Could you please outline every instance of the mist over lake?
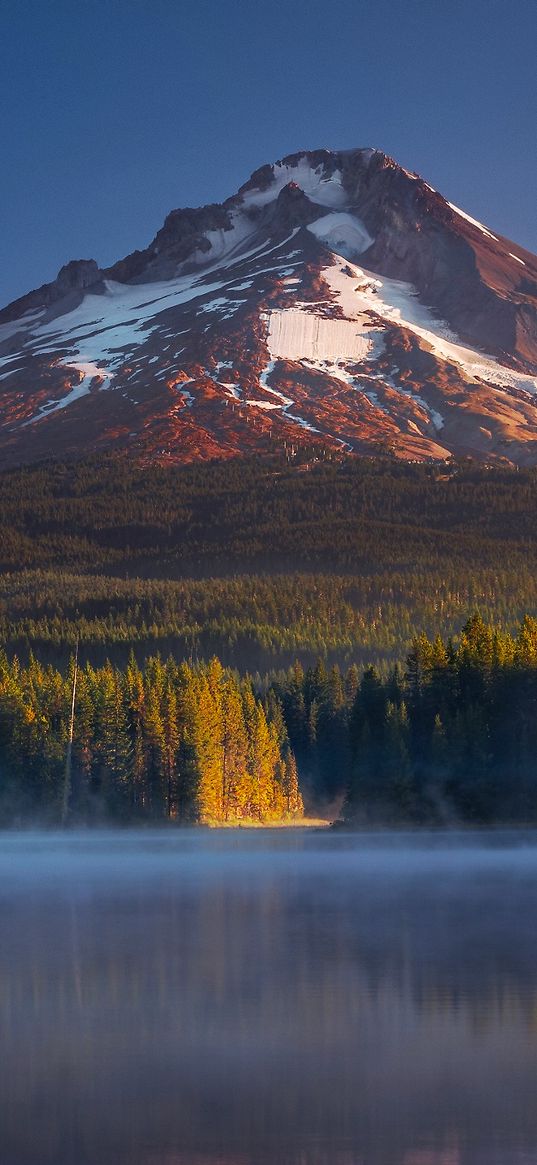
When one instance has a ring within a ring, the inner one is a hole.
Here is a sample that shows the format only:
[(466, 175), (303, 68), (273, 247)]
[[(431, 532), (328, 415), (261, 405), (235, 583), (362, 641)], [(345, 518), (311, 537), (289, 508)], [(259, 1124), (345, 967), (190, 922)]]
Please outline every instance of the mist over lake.
[(295, 829), (275, 830), (3, 834), (0, 844), (0, 1004), (2, 1043), (0, 1070), (0, 1161), (5, 1165), (273, 1165), (524, 1165), (537, 1161), (537, 1024), (537, 834), (531, 831), (365, 834)]

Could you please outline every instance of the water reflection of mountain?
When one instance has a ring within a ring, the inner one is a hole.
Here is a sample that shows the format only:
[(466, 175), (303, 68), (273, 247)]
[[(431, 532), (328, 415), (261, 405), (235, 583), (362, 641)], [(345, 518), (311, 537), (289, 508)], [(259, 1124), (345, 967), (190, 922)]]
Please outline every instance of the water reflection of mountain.
[(510, 1165), (537, 1143), (534, 1089), (537, 1065), (536, 1001), (537, 997), (537, 850), (459, 850), (373, 849), (368, 855), (345, 841), (317, 839), (232, 844), (216, 853), (210, 838), (182, 855), (157, 843), (154, 856), (121, 850), (98, 861), (73, 853), (55, 868), (37, 860), (36, 877), (7, 878), (2, 858), (0, 981), (3, 1063), (0, 1067), (0, 1108), (7, 1117), (0, 1132), (0, 1159), (12, 1165), (124, 1165), (240, 1165), (254, 1161), (299, 1165), (486, 1165)]

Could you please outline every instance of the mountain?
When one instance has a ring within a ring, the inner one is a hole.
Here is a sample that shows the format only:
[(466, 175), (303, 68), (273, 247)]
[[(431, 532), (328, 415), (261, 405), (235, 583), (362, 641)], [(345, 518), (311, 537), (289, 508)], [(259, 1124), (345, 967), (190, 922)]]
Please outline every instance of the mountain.
[(493, 232), (451, 204), (416, 174), (409, 172), (379, 150), (300, 152), (259, 170), (224, 204), (172, 211), (149, 246), (102, 270), (94, 260), (74, 260), (62, 268), (56, 279), (0, 311), (0, 466), (52, 456), (71, 457), (116, 447), (142, 461), (178, 462), (309, 446), (367, 454), (389, 451), (404, 459), (445, 459), (454, 455), (524, 464), (537, 464), (537, 257)]

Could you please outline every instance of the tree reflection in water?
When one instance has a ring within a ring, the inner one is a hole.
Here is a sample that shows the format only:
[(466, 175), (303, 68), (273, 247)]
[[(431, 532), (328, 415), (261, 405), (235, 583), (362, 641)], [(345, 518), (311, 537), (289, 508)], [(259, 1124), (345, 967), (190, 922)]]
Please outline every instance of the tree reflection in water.
[(2, 1027), (0, 1160), (11, 1165), (359, 1165), (525, 1165), (537, 1158), (537, 1113), (534, 1102), (537, 1073), (537, 852), (534, 835), (360, 836), (300, 831), (4, 836), (0, 852), (0, 1000)]

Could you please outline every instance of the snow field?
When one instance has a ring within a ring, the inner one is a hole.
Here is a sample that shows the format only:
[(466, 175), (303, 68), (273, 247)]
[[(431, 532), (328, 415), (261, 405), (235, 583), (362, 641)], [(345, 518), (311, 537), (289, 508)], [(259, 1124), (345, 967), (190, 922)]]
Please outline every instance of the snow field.
[(275, 200), (282, 189), (290, 182), (295, 182), (304, 192), (310, 200), (322, 206), (336, 208), (344, 206), (348, 201), (348, 196), (341, 183), (341, 172), (336, 170), (330, 178), (323, 176), (323, 165), (313, 169), (304, 156), (295, 167), (278, 163), (273, 166), (273, 180), (266, 190), (254, 189), (244, 192), (241, 197), (246, 207), (262, 207)]
[(269, 315), (267, 343), (271, 357), (298, 361), (305, 359), (314, 362), (361, 361), (369, 358), (374, 348), (368, 325), (364, 327), (356, 321), (326, 318), (300, 308), (290, 308), (271, 311)]
[(533, 394), (537, 393), (537, 378), (508, 368), (491, 356), (461, 344), (445, 322), (434, 317), (429, 308), (421, 304), (412, 285), (404, 282), (382, 278), (349, 263), (344, 267), (336, 263), (321, 272), (347, 317), (364, 323), (371, 318), (366, 314), (373, 312), (381, 318), (406, 328), (428, 344), (438, 358), (460, 367), (469, 378), (476, 380), (484, 380), (499, 387), (519, 389)]
[(329, 247), (332, 251), (345, 257), (351, 259), (359, 255), (370, 247), (374, 241), (368, 233), (365, 227), (357, 217), (349, 213), (344, 212), (334, 213), (322, 217), (309, 225), (308, 230)]

